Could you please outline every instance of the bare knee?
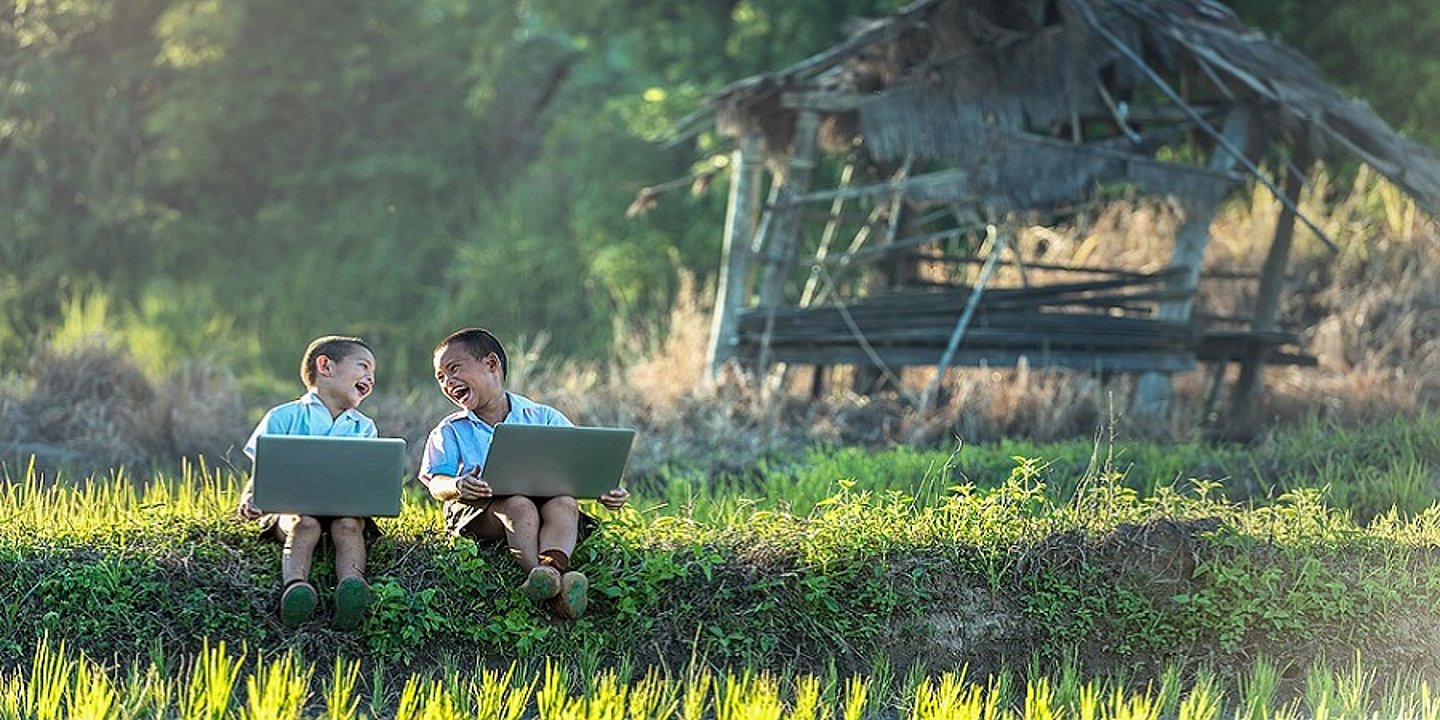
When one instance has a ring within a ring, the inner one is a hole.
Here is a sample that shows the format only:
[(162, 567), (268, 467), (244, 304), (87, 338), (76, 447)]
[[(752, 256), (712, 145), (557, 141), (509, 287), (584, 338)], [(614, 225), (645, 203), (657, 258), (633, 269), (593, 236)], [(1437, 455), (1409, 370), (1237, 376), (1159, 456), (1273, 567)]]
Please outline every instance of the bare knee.
[(557, 496), (545, 501), (540, 511), (547, 517), (573, 517), (578, 516), (578, 504), (575, 498), (570, 496)]
[(538, 519), (539, 512), (534, 502), (527, 497), (518, 495), (504, 498), (495, 502), (495, 514), (510, 518), (512, 522), (519, 522), (534, 521)]
[(282, 523), (287, 535), (293, 539), (309, 539), (318, 538), (321, 528), (319, 521), (313, 516), (302, 515), (288, 518), (288, 522)]
[(330, 527), (331, 533), (337, 537), (357, 538), (362, 536), (364, 527), (364, 522), (361, 518), (347, 517), (340, 517), (331, 521)]

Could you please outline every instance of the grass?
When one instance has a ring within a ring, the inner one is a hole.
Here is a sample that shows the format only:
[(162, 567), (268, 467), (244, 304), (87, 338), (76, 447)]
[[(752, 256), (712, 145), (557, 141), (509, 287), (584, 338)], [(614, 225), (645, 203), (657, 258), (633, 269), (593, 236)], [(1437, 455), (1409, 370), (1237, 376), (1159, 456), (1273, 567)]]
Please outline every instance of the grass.
[[(696, 665), (743, 673), (749, 694), (773, 695), (761, 674), (864, 675), (868, 685), (831, 689), (825, 707), (864, 707), (869, 698), (916, 691), (919, 676), (966, 664), (976, 682), (1024, 667), (1076, 667), (1076, 674), (1031, 687), (1035, 706), (1078, 698), (1079, 677), (1161, 678), (1154, 695), (1166, 708), (1204, 710), (1203, 697), (1182, 700), (1172, 689), (1207, 666), (1228, 689), (1247, 676), (1245, 692), (1271, 705), (1296, 699), (1296, 676), (1329, 673), (1334, 686), (1364, 689), (1306, 701), (1330, 709), (1385, 695), (1388, 685), (1337, 676), (1359, 651), (1379, 678), (1410, 671), (1417, 683), (1440, 676), (1425, 634), (1440, 623), (1439, 508), (1387, 509), (1365, 523), (1332, 499), (1360, 497), (1296, 483), (1308, 468), (1326, 468), (1330, 482), (1388, 472), (1383, 447), (1399, 469), (1431, 463), (1440, 426), (1424, 418), (1356, 431), (1303, 429), (1326, 442), (1281, 435), (1251, 453), (1134, 447), (1010, 446), (945, 453), (822, 451), (771, 468), (753, 485), (693, 482), (683, 502), (639, 491), (633, 509), (613, 516), (576, 553), (594, 586), (591, 613), (574, 624), (554, 621), (514, 592), (520, 573), (498, 548), (444, 536), (435, 503), (414, 493), (371, 548), (372, 612), (357, 633), (338, 633), (320, 619), (290, 632), (273, 618), (279, 549), (228, 518), (241, 479), (225, 468), (191, 464), (178, 474), (139, 480), (121, 472), (70, 483), (29, 472), (0, 486), (0, 660), (9, 674), (61, 643), (122, 673), (81, 693), (96, 705), (161, 686), (182, 666), (232, 683), (272, 707), (314, 706), (320, 696), (364, 710), (356, 694), (363, 684), (387, 704), (427, 705), (433, 685), (376, 682), (374, 672), (438, 672), (519, 660), (532, 678), (544, 657), (568, 659), (578, 683), (614, 670), (619, 683), (656, 671)], [(1234, 465), (1275, 492), (1243, 503), (1227, 500), (1222, 469)], [(164, 691), (178, 713), (220, 702), (194, 693), (217, 682), (195, 680)], [(323, 553), (314, 574), (327, 601), (331, 568)], [(219, 663), (222, 644), (244, 660)], [(1272, 658), (1276, 672), (1251, 664), (1256, 656)], [(1096, 707), (1120, 701), (1097, 689)], [(302, 688), (292, 678), (321, 667)], [(1131, 680), (1123, 703), (1140, 702)], [(368, 657), (364, 673), (346, 662)], [(1198, 459), (1209, 470), (1190, 477)], [(706, 697), (724, 699), (725, 684)]]
[(1440, 718), (1440, 697), (1427, 682), (1406, 674), (1381, 681), (1359, 661), (1340, 671), (1315, 664), (1287, 698), (1276, 693), (1281, 669), (1261, 658), (1227, 685), (1205, 668), (1184, 677), (1178, 665), (1166, 667), (1158, 682), (1138, 683), (1114, 676), (1083, 677), (1072, 663), (1047, 672), (1032, 666), (1022, 678), (1008, 672), (980, 676), (964, 666), (936, 671), (914, 670), (889, 687), (881, 674), (840, 676), (833, 668), (823, 674), (755, 669), (717, 669), (698, 661), (673, 670), (651, 666), (643, 672), (611, 669), (588, 676), (562, 661), (511, 662), (501, 667), (452, 668), (442, 673), (376, 670), (362, 684), (359, 661), (339, 659), (325, 677), (292, 650), (257, 658), (222, 645), (208, 646), (189, 663), (170, 669), (155, 663), (136, 663), (122, 670), (101, 665), (59, 643), (42, 640), (28, 667), (0, 673), (0, 719), (111, 718), (249, 719), (386, 717), (443, 720), (450, 718), (552, 718), (770, 720), (841, 718), (973, 719), (1190, 720), (1313, 718)]

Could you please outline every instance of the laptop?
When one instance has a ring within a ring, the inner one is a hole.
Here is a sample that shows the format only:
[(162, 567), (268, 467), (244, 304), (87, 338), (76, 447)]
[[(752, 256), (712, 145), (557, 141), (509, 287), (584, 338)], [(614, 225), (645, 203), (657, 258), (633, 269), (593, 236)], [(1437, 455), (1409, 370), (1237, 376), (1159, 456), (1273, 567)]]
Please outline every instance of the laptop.
[(257, 438), (253, 477), (253, 501), (256, 507), (267, 513), (290, 513), (317, 516), (361, 517), (398, 516), (400, 512), (406, 442), (399, 438), (367, 438), (287, 435), (263, 435)]
[(636, 432), (628, 428), (553, 426), (502, 423), (496, 426), (481, 477), (489, 483), (495, 495), (524, 495), (536, 497), (551, 497), (561, 495), (592, 499), (621, 486)]

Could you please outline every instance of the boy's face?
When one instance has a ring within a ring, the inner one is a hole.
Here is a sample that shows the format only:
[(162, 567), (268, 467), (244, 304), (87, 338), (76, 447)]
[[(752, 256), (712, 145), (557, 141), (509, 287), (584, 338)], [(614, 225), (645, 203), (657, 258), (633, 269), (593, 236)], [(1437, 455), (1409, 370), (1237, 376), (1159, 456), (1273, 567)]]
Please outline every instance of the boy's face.
[(440, 389), (450, 401), (459, 407), (478, 414), (480, 410), (503, 398), (504, 391), (499, 359), (493, 352), (482, 358), (476, 358), (465, 346), (453, 344), (442, 347), (434, 357), (435, 377)]
[(341, 411), (357, 407), (374, 389), (375, 358), (371, 352), (363, 348), (357, 348), (338, 361), (322, 355), (316, 360), (316, 390), (323, 400), (335, 410)]

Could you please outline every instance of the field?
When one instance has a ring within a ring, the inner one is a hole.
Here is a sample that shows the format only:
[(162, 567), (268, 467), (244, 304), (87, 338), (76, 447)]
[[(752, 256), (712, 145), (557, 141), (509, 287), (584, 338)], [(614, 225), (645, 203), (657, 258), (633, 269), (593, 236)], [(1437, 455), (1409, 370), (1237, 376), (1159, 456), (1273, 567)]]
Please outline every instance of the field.
[(120, 472), (58, 483), (37, 470), (13, 470), (0, 493), (0, 598), (0, 717), (875, 717), (1435, 717), (1440, 676), (1440, 563), (1435, 458), (1440, 457), (1440, 419), (1424, 416), (1352, 429), (1316, 423), (1288, 430), (1252, 447), (1127, 444), (1112, 440), (1047, 444), (1001, 443), (944, 450), (815, 448), (734, 477), (670, 468), (637, 487), (634, 508), (608, 517), (577, 554), (594, 584), (592, 611), (573, 625), (553, 621), (513, 592), (520, 574), (497, 548), (442, 536), (436, 504), (416, 493), (372, 549), (373, 612), (358, 632), (342, 635), (319, 620), (287, 632), (273, 618), (279, 550), (229, 518), (239, 477), (198, 463), (176, 473), (134, 478)]
[[(1306, 202), (1346, 249), (1336, 257), (1304, 245), (1285, 315), (1302, 320), (1319, 368), (1268, 372), (1264, 432), (1245, 446), (1206, 441), (1224, 418), (1206, 416), (1203, 373), (1176, 377), (1176, 405), (1159, 442), (1124, 417), (1129, 379), (1015, 369), (951, 370), (936, 409), (921, 413), (893, 396), (856, 396), (837, 377), (826, 397), (810, 398), (803, 368), (787, 378), (736, 376), (699, 388), (708, 308), (686, 277), (666, 322), (624, 333), (606, 363), (550, 361), (543, 336), (516, 340), (511, 387), (550, 401), (585, 423), (636, 426), (645, 439), (631, 465), (633, 508), (609, 517), (577, 554), (594, 584), (592, 611), (573, 625), (552, 621), (517, 595), (518, 572), (498, 548), (445, 538), (434, 502), (415, 491), (371, 551), (374, 611), (357, 633), (337, 633), (321, 618), (288, 632), (274, 618), (280, 550), (229, 517), (242, 475), (231, 449), (264, 407), (294, 390), (237, 376), (223, 364), (189, 361), (169, 367), (96, 296), (71, 306), (63, 326), (36, 348), (24, 374), (0, 376), (0, 717), (579, 717), (1094, 718), (1436, 717), (1440, 669), (1440, 420), (1434, 414), (1440, 363), (1437, 226), (1362, 174), (1342, 203), (1318, 208), (1323, 182)], [(1077, 263), (1097, 245), (1142, 257), (1175, 219), (1164, 205), (1108, 211), (1086, 232), (1020, 238)], [(427, 385), (398, 383), (365, 404), (385, 432), (417, 442), (448, 407)], [(1213, 269), (1251, 268), (1259, 261), (1252, 239), (1274, 225), (1275, 205), (1260, 193), (1216, 221)], [(1216, 314), (1238, 313), (1248, 297), (1241, 292), (1203, 299)], [(929, 371), (914, 368), (904, 381), (924, 387)]]

